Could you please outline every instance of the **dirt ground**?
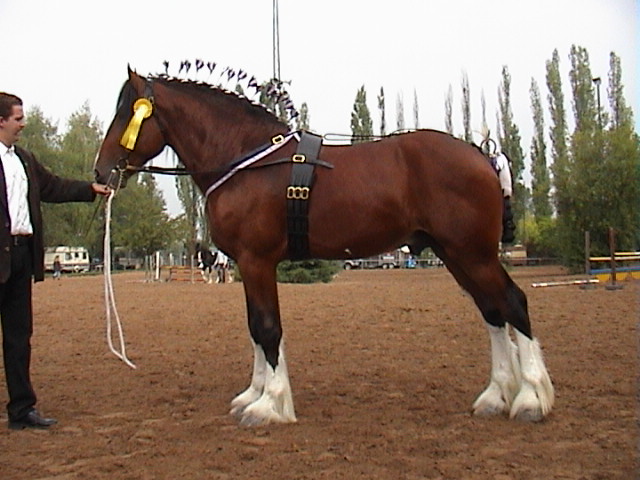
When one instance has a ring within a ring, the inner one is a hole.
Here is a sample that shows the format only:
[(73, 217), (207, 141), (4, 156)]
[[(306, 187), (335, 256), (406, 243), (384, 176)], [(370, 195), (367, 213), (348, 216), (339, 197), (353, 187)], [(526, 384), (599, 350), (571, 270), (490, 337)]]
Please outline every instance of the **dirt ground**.
[[(556, 405), (551, 417), (539, 424), (524, 424), (501, 418), (476, 418), (470, 415), (471, 404), (487, 382), (489, 370), (489, 338), (473, 304), (443, 269), (343, 272), (331, 284), (279, 286), (290, 372), (299, 423), (253, 428), (239, 427), (228, 413), (230, 400), (248, 385), (253, 358), (246, 325), (242, 284), (143, 283), (143, 273), (114, 275), (117, 305), (124, 325), (129, 356), (139, 367), (132, 371), (108, 351), (105, 336), (105, 314), (102, 277), (50, 279), (34, 287), (35, 332), (32, 372), (41, 411), (60, 420), (50, 431), (8, 431), (4, 411), (0, 416), (0, 476), (1, 480), (140, 479), (496, 479), (535, 479), (626, 480), (638, 477), (638, 315), (640, 283), (626, 283), (623, 290), (609, 291), (602, 286), (587, 291), (574, 286), (532, 289), (531, 282), (567, 279), (557, 267), (530, 267), (513, 270), (513, 277), (528, 295), (534, 334), (539, 337), (556, 390)], [(0, 403), (7, 401), (4, 378), (0, 379)]]

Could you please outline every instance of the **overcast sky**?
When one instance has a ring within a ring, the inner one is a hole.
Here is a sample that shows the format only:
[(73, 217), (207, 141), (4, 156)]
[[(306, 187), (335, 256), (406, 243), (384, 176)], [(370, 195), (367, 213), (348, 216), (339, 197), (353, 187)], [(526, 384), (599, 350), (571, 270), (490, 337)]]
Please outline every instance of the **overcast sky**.
[[(453, 89), (454, 130), (462, 132), (461, 83), (463, 71), (469, 76), (472, 107), (472, 129), (481, 130), (480, 97), (484, 91), (490, 129), (496, 130), (497, 92), (504, 64), (512, 76), (511, 95), (514, 117), (521, 132), (523, 148), (527, 154), (531, 143), (532, 127), (529, 89), (532, 77), (538, 81), (546, 108), (545, 64), (555, 48), (559, 51), (568, 116), (572, 119), (568, 55), (572, 44), (585, 47), (589, 54), (593, 77), (602, 76), (602, 104), (606, 104), (610, 51), (621, 57), (625, 95), (639, 125), (639, 0), (393, 0), (279, 0), (281, 77), (292, 82), (289, 90), (296, 105), (309, 104), (311, 128), (319, 133), (350, 133), (350, 115), (358, 87), (365, 85), (376, 131), (379, 124), (376, 95), (385, 87), (388, 132), (396, 126), (396, 97), (403, 96), (406, 127), (413, 127), (414, 90), (418, 99), (420, 127), (444, 129), (444, 100), (450, 84)], [(176, 74), (180, 61), (200, 59), (246, 71), (263, 81), (273, 76), (272, 23), (272, 0), (178, 0), (111, 0), (105, 3), (82, 0), (0, 0), (3, 44), (0, 71), (0, 90), (22, 96), (27, 110), (36, 105), (64, 131), (70, 115), (88, 101), (92, 112), (107, 128), (113, 115), (117, 96), (126, 76), (127, 64), (142, 74), (163, 72), (163, 60), (170, 61), (170, 74)], [(190, 77), (218, 83), (220, 66), (210, 78), (204, 68), (197, 77), (192, 69)], [(177, 211), (175, 196), (168, 192), (167, 202), (172, 213)], [(159, 179), (165, 191), (172, 179)]]

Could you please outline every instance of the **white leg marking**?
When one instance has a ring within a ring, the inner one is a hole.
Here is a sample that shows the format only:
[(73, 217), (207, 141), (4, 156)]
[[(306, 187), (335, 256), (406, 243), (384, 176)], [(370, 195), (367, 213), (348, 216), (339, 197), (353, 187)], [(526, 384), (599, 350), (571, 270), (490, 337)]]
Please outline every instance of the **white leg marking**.
[(545, 366), (540, 346), (536, 339), (531, 340), (516, 330), (516, 340), (518, 345), (522, 379), (522, 386), (511, 407), (510, 417), (527, 421), (541, 421), (551, 410), (554, 403), (554, 389), (549, 375)]
[(285, 358), (283, 341), (280, 342), (278, 364), (275, 369), (266, 361), (262, 347), (254, 344), (255, 354), (254, 371), (251, 384), (248, 389), (233, 400), (231, 413), (239, 417), (242, 425), (248, 426), (261, 425), (271, 423), (290, 423), (296, 421), (292, 395)]
[(520, 368), (517, 356), (517, 346), (510, 340), (508, 327), (496, 327), (487, 325), (490, 334), (492, 357), (491, 375), (489, 385), (478, 397), (472, 406), (474, 415), (490, 416), (509, 412), (513, 401), (520, 388)]
[(263, 349), (252, 341), (254, 349), (254, 363), (252, 376), (250, 386), (243, 392), (234, 398), (231, 403), (231, 409), (230, 413), (240, 418), (245, 408), (249, 405), (257, 400), (262, 394), (264, 389), (267, 363)]

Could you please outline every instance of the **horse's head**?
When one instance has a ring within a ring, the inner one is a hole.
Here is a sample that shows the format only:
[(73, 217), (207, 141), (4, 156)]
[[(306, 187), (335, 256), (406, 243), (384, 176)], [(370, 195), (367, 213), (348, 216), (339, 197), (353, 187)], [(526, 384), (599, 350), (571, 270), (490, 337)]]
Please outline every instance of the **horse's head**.
[(101, 146), (94, 165), (96, 181), (113, 187), (124, 186), (124, 182), (136, 171), (135, 167), (140, 167), (150, 159), (158, 155), (163, 149), (166, 143), (154, 109), (154, 100), (151, 82), (129, 69), (127, 73), (129, 77), (122, 88), (118, 101), (115, 117), (111, 123)]

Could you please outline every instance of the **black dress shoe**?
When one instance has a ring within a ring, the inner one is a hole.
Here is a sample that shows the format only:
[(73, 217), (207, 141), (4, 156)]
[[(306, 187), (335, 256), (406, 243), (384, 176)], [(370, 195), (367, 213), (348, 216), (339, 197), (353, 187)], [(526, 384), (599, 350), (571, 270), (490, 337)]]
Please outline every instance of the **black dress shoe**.
[(37, 410), (31, 410), (28, 414), (21, 418), (17, 420), (9, 420), (9, 429), (16, 430), (20, 430), (28, 428), (39, 429), (45, 429), (57, 423), (57, 420), (52, 418), (45, 418), (41, 416)]

